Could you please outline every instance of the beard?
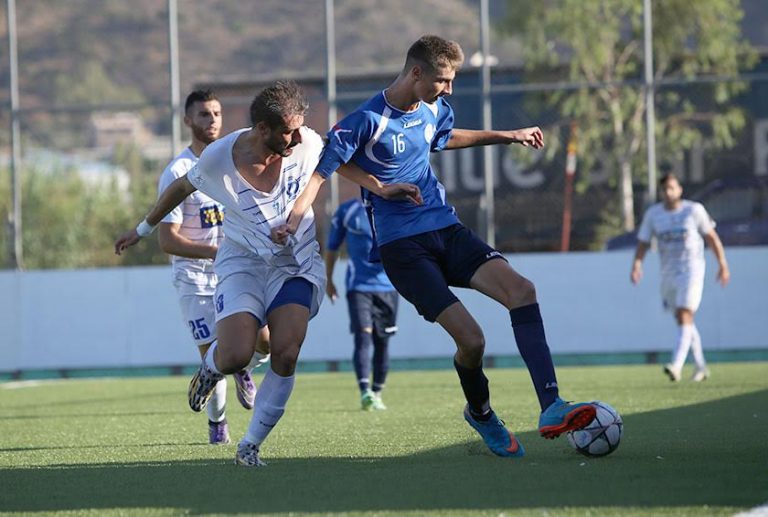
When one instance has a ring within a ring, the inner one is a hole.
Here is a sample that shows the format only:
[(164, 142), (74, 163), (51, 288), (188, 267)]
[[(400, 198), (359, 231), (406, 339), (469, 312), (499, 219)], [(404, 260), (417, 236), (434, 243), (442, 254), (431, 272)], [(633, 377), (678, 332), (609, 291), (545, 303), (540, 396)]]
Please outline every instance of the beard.
[(217, 130), (213, 136), (204, 128), (200, 126), (192, 125), (191, 128), (194, 138), (202, 142), (207, 145), (211, 143), (217, 139), (220, 133), (220, 130)]
[(292, 142), (287, 145), (282, 142), (275, 139), (270, 139), (265, 142), (265, 146), (271, 151), (276, 154), (280, 155), (282, 157), (286, 157), (291, 155), (294, 147), (299, 143), (297, 142)]

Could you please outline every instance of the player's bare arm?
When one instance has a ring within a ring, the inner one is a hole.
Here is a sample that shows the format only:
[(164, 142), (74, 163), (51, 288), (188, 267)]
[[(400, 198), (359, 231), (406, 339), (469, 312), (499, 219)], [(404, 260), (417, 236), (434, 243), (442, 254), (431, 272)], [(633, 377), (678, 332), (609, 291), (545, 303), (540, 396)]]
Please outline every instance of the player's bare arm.
[(451, 137), (445, 147), (447, 149), (457, 149), (478, 146), (499, 144), (503, 144), (507, 145), (516, 143), (526, 147), (532, 147), (536, 149), (542, 148), (544, 145), (543, 133), (539, 127), (534, 126), (515, 130), (500, 131), (496, 130), (476, 130), (460, 129), (454, 128), (451, 133)]
[(149, 230), (148, 234), (159, 222), (188, 196), (197, 190), (191, 183), (186, 176), (182, 176), (171, 183), (168, 187), (161, 195), (142, 223), (136, 228), (126, 232), (115, 241), (115, 253), (120, 256), (125, 249), (138, 243), (142, 236), (139, 233), (138, 228), (143, 226)]
[(181, 224), (177, 223), (166, 223), (160, 222), (158, 229), (158, 238), (161, 250), (165, 253), (181, 257), (199, 259), (215, 259), (217, 251), (217, 247), (212, 245), (204, 244), (194, 241), (180, 234)]
[(378, 196), (388, 200), (407, 200), (417, 205), (424, 204), (419, 187), (415, 185), (406, 183), (401, 183), (383, 184), (375, 176), (368, 173), (353, 163), (348, 163), (341, 166), (337, 172), (343, 177), (361, 186), (367, 190)]
[(717, 232), (713, 228), (709, 233), (704, 236), (704, 238), (707, 244), (713, 251), (716, 257), (719, 267), (716, 279), (724, 288), (727, 285), (730, 279), (730, 272), (725, 255), (724, 248)]
[(325, 252), (324, 260), (326, 269), (326, 276), (327, 280), (326, 287), (326, 293), (331, 302), (334, 303), (338, 297), (338, 293), (335, 285), (333, 281), (333, 274), (338, 257), (338, 251), (327, 249)]
[(643, 275), (642, 262), (647, 252), (650, 247), (650, 243), (643, 241), (638, 241), (632, 265), (630, 277), (631, 282), (636, 285), (639, 283)]

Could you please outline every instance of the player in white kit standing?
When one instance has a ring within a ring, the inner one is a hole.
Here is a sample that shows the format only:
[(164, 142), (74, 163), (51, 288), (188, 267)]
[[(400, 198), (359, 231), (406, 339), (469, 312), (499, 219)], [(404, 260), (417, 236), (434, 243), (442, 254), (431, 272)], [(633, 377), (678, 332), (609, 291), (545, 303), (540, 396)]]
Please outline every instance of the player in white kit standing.
[(134, 244), (186, 197), (198, 189), (225, 206), (226, 213), (223, 226), (225, 236), (216, 256), (215, 268), (218, 278), (215, 300), (218, 339), (209, 349), (198, 372), (190, 382), (189, 401), (191, 409), (198, 411), (205, 407), (224, 374), (240, 371), (251, 361), (261, 328), (269, 324), (271, 363), (256, 394), (254, 413), (244, 438), (238, 445), (235, 462), (245, 466), (263, 466), (258, 453), (262, 443), (281, 418), (295, 382), (295, 367), (309, 321), (317, 312), (325, 290), (325, 273), (316, 238), (314, 217), (310, 211), (287, 244), (276, 245), (271, 237), (274, 228), (283, 227), (296, 199), (304, 189), (317, 164), (323, 143), (319, 135), (303, 125), (308, 103), (296, 83), (279, 81), (258, 94), (252, 102), (250, 110), (252, 126), (234, 132), (210, 144), (191, 171), (170, 184), (142, 223), (115, 241), (116, 254)]
[[(216, 338), (215, 318), (213, 297), (217, 281), (213, 268), (213, 260), (223, 236), (222, 226), (224, 215), (223, 207), (202, 192), (196, 191), (185, 198), (182, 202), (160, 221), (158, 235), (161, 249), (171, 256), (173, 271), (173, 283), (178, 295), (183, 318), (202, 357)], [(171, 161), (160, 176), (158, 187), (159, 194), (165, 191), (172, 182), (188, 173), (197, 162), (203, 150), (220, 136), (222, 124), (222, 111), (220, 102), (214, 92), (207, 90), (195, 90), (187, 96), (184, 108), (184, 122), (192, 134), (190, 145)], [(209, 424), (209, 443), (214, 444), (225, 444), (231, 442), (225, 412), (227, 382), (223, 378), (216, 386), (207, 409)], [(248, 368), (234, 373), (238, 400), (245, 409), (252, 409), (256, 390)], [(260, 345), (260, 353), (257, 357), (264, 360), (268, 352), (268, 335), (265, 329)]]
[(672, 381), (679, 381), (684, 363), (690, 349), (695, 363), (695, 370), (691, 380), (698, 382), (707, 379), (710, 374), (705, 361), (700, 335), (693, 319), (702, 299), (705, 270), (704, 241), (713, 250), (718, 262), (717, 280), (724, 286), (729, 282), (730, 274), (723, 246), (715, 229), (715, 224), (702, 204), (682, 199), (682, 188), (675, 174), (666, 174), (660, 180), (662, 202), (648, 207), (638, 232), (638, 241), (630, 277), (633, 284), (637, 284), (642, 278), (642, 262), (649, 248), (652, 237), (657, 238), (662, 276), (661, 291), (663, 303), (667, 310), (673, 311), (679, 328), (677, 341), (674, 348), (671, 362), (664, 366), (664, 371)]

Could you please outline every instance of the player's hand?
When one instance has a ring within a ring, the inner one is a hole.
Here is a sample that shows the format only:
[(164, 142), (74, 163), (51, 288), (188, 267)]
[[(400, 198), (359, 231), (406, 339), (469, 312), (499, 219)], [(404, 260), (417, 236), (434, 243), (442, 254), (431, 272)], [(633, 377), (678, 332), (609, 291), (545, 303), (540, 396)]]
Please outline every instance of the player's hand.
[(728, 285), (730, 278), (730, 272), (728, 266), (723, 266), (718, 270), (717, 277), (717, 281), (721, 284), (722, 288)]
[(636, 285), (639, 283), (642, 278), (643, 274), (642, 267), (637, 265), (634, 265), (631, 271), (630, 278), (632, 284)]
[(532, 147), (536, 149), (541, 149), (544, 145), (544, 140), (543, 133), (539, 127), (536, 126), (532, 127), (524, 128), (512, 131), (512, 139), (513, 143), (518, 143), (525, 147)]
[(423, 199), (419, 187), (415, 185), (406, 183), (384, 184), (379, 195), (385, 199), (390, 200), (407, 200), (417, 205), (423, 204)]
[(326, 285), (326, 293), (332, 304), (335, 303), (335, 302), (338, 297), (337, 289), (336, 288), (334, 284), (334, 283), (329, 280)]
[(137, 233), (135, 229), (133, 229), (120, 236), (115, 242), (114, 247), (116, 255), (121, 255), (123, 251), (139, 242), (141, 238)]
[(292, 235), (287, 224), (285, 224), (272, 228), (270, 237), (272, 241), (279, 245), (283, 246), (287, 244), (291, 235)]

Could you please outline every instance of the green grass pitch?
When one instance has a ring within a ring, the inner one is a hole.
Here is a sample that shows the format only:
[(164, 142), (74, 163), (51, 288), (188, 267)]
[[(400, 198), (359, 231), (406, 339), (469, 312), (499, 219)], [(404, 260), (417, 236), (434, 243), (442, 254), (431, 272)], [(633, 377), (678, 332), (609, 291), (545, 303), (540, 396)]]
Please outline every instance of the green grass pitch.
[(604, 400), (622, 412), (626, 428), (619, 450), (606, 457), (592, 460), (576, 454), (562, 437), (554, 441), (542, 440), (535, 431), (539, 409), (525, 369), (489, 369), (493, 406), (525, 445), (527, 456), (521, 459), (498, 458), (490, 454), (461, 416), (463, 398), (454, 371), (391, 372), (385, 397), (389, 410), (370, 414), (360, 411), (353, 373), (300, 374), (286, 414), (261, 450), (268, 468), (248, 469), (232, 465), (235, 444), (244, 432), (251, 414), (238, 406), (230, 380), (228, 417), (234, 444), (226, 446), (208, 446), (205, 415), (191, 413), (186, 404), (187, 377), (172, 377), (60, 381), (28, 386), (0, 383), (0, 513), (122, 515), (234, 514), (465, 515), (728, 515), (768, 503), (768, 364), (758, 362), (713, 364), (710, 381), (670, 383), (657, 366), (562, 367), (558, 372), (563, 397), (572, 400)]

